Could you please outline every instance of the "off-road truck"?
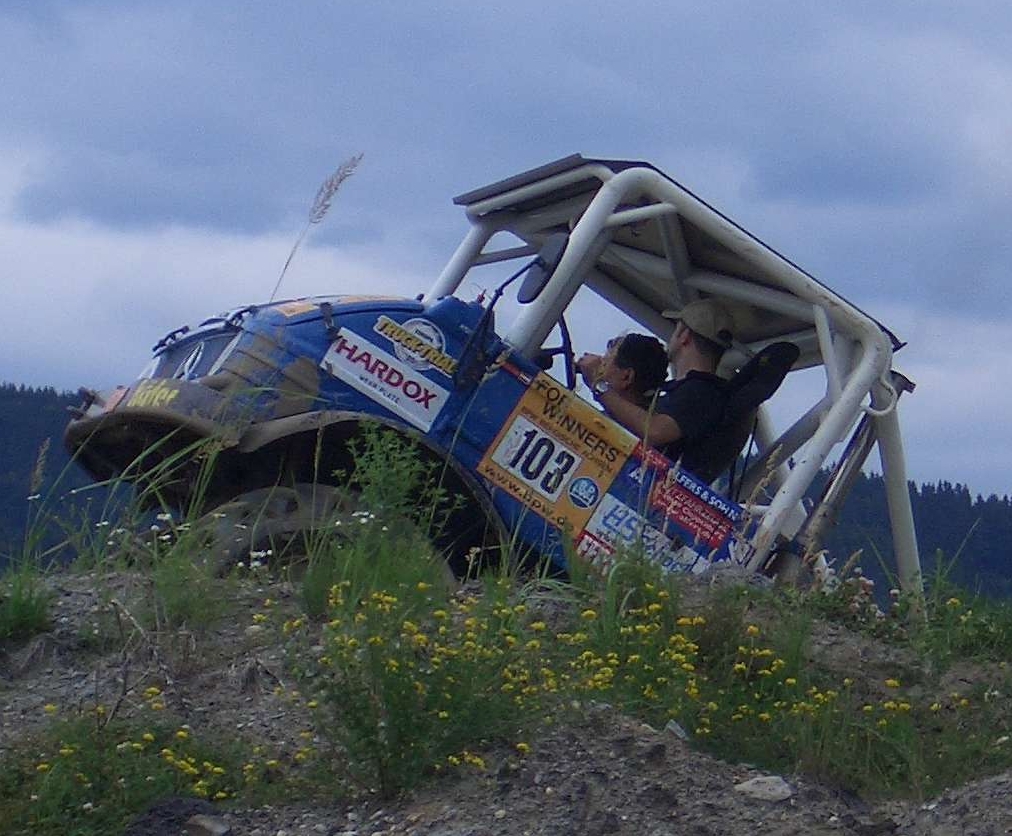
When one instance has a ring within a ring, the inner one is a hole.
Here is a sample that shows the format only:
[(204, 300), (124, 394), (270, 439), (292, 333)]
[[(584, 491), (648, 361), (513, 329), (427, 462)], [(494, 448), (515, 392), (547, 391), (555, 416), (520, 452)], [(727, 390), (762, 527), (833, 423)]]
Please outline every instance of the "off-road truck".
[[(352, 458), (365, 423), (379, 423), (415, 440), (458, 503), (439, 540), (455, 568), (472, 549), (505, 543), (535, 551), (563, 567), (570, 558), (603, 562), (624, 546), (636, 546), (670, 569), (700, 572), (719, 562), (753, 571), (784, 565), (788, 555), (815, 554), (854, 477), (877, 443), (887, 488), (899, 577), (905, 589), (919, 588), (920, 574), (896, 404), (913, 385), (891, 367), (900, 342), (890, 331), (650, 164), (572, 156), (456, 197), (471, 226), (432, 287), (412, 300), (339, 292), (331, 296), (246, 305), (163, 337), (140, 378), (108, 392), (83, 391), (85, 401), (66, 431), (66, 443), (93, 477), (140, 479), (170, 461), (173, 475), (160, 486), (159, 500), (192, 512), (195, 499), (222, 531), (220, 547), (256, 548), (261, 541), (311, 528), (347, 497), (326, 484), (353, 469)], [(579, 315), (578, 294), (594, 293), (615, 317), (594, 315), (599, 347), (628, 320), (666, 342), (674, 325), (660, 313), (700, 298), (717, 298), (733, 315), (736, 339), (720, 364), (736, 403), (714, 435), (728, 456), (726, 473), (693, 473), (649, 448), (602, 412), (577, 384), (570, 328)], [(825, 385), (813, 404), (783, 433), (775, 430), (764, 402), (787, 372), (821, 368)], [(467, 299), (465, 278), (488, 266), (502, 271), (488, 293)], [(802, 502), (817, 472), (838, 454), (829, 484), (816, 502)], [(208, 452), (201, 439), (213, 445), (214, 468), (207, 474)], [(740, 449), (755, 450), (743, 466)]]

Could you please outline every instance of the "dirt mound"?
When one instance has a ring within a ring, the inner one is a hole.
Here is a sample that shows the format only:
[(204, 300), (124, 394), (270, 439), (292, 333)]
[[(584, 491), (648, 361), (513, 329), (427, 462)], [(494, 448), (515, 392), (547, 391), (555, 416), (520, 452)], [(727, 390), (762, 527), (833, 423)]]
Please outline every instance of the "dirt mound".
[[(771, 775), (750, 765), (724, 762), (697, 750), (674, 723), (660, 730), (623, 715), (605, 704), (589, 702), (566, 713), (530, 742), (529, 752), (501, 746), (482, 753), (485, 768), (446, 776), (393, 803), (366, 795), (352, 804), (304, 803), (251, 808), (167, 798), (133, 821), (126, 833), (176, 836), (192, 815), (205, 814), (232, 833), (256, 836), (422, 834), (433, 836), (550, 836), (622, 834), (649, 836), (724, 834), (904, 834), (910, 836), (1012, 833), (1012, 773), (995, 776), (950, 791), (926, 803), (901, 802), (872, 803), (795, 774)], [(172, 713), (199, 733), (203, 729), (294, 745), (308, 720), (304, 707), (276, 693), (286, 677), (282, 649), (247, 620), (225, 619), (203, 634), (177, 636), (169, 646), (139, 632), (127, 601), (146, 581), (125, 573), (113, 577), (71, 573), (54, 579), (55, 617), (52, 632), (0, 657), (0, 756), (47, 721), (45, 705), (78, 706), (94, 700), (110, 700), (123, 715), (142, 708), (135, 694), (143, 689), (142, 669), (157, 675)], [(834, 625), (814, 630), (811, 652), (851, 670), (858, 664), (878, 678), (884, 671), (916, 661), (899, 657), (897, 649)], [(294, 589), (285, 583), (242, 583), (232, 589), (239, 607), (269, 598), (297, 613)], [(101, 639), (117, 629), (116, 620), (133, 642), (127, 655), (118, 643)], [(124, 696), (123, 679), (135, 687)]]

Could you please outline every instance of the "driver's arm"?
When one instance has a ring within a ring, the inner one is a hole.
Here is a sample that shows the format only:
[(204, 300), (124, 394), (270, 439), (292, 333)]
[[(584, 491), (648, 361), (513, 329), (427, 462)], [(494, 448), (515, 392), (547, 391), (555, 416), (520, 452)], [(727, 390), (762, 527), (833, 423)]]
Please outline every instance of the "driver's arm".
[(683, 437), (683, 432), (674, 418), (663, 413), (647, 410), (625, 399), (615, 391), (611, 390), (594, 395), (607, 414), (629, 430), (651, 447), (660, 447), (679, 440)]
[[(603, 393), (594, 393), (595, 397), (608, 415), (632, 432), (649, 446), (656, 447), (667, 445), (682, 438), (683, 432), (675, 419), (668, 415), (654, 411), (649, 411), (628, 400), (613, 389)], [(577, 362), (577, 368), (591, 389), (599, 378), (603, 358), (599, 355), (587, 353), (581, 356)]]

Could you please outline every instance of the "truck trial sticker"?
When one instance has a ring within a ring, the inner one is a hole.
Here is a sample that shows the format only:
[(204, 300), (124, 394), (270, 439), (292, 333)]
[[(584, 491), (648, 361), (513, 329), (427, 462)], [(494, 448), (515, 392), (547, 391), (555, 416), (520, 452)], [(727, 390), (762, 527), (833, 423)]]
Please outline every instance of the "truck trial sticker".
[(449, 397), (449, 391), (435, 384), (374, 344), (353, 332), (341, 330), (320, 363), (321, 368), (424, 431), (428, 431)]
[(400, 324), (381, 314), (374, 326), (374, 331), (390, 340), (394, 345), (394, 352), (399, 359), (415, 370), (424, 371), (434, 368), (448, 377), (452, 377), (457, 367), (457, 361), (444, 352), (446, 341), (443, 333), (433, 322), (420, 318), (412, 318)]
[(534, 380), (514, 409), (478, 466), (478, 473), (557, 526), (571, 526), (574, 531), (582, 530), (598, 501), (619, 472), (636, 444), (635, 438), (546, 374), (541, 373)]

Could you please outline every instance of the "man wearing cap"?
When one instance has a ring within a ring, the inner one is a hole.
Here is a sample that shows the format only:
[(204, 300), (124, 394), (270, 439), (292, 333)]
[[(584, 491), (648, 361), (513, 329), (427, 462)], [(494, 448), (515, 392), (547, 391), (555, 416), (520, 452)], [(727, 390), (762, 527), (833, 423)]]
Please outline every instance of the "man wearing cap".
[(722, 354), (731, 343), (733, 324), (730, 315), (717, 301), (707, 299), (689, 303), (680, 310), (664, 311), (663, 316), (675, 320), (675, 327), (668, 343), (668, 357), (673, 379), (661, 387), (652, 408), (646, 408), (624, 398), (596, 376), (601, 358), (588, 354), (577, 363), (585, 379), (596, 381), (593, 386), (594, 396), (610, 416), (638, 436), (648, 445), (657, 448), (672, 460), (683, 456), (683, 464), (691, 471), (700, 465), (692, 461), (693, 446), (718, 426), (724, 414), (726, 396), (723, 382), (715, 373)]

